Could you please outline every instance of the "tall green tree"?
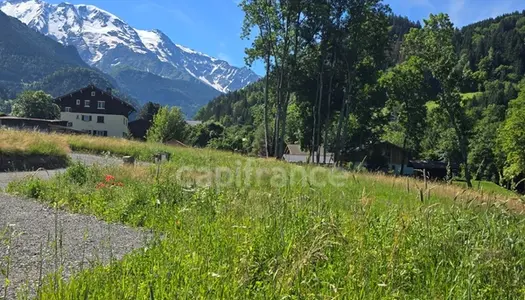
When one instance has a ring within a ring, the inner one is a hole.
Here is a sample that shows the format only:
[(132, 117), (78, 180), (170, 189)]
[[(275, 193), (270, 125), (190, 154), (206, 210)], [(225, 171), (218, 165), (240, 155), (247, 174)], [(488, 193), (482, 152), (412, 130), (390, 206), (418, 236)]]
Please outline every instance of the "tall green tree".
[(461, 104), (461, 96), (459, 90), (462, 80), (462, 68), (457, 68), (459, 57), (454, 46), (454, 27), (448, 16), (442, 13), (437, 15), (430, 14), (430, 18), (424, 21), (424, 27), (421, 29), (412, 29), (406, 36), (404, 46), (405, 55), (409, 56), (414, 55), (421, 58), (432, 75), (439, 83), (440, 87), (437, 102), (447, 115), (450, 123), (456, 134), (460, 149), (465, 172), (465, 178), (468, 187), (472, 187), (470, 170), (468, 161), (469, 145), (469, 132), (468, 120), (464, 108)]
[(48, 119), (60, 119), (60, 109), (58, 105), (53, 102), (53, 97), (50, 95), (42, 91), (25, 91), (20, 94), (17, 97), (13, 102), (12, 107), (12, 113), (14, 116), (31, 118)]
[(151, 102), (147, 102), (141, 109), (139, 113), (139, 118), (152, 122), (155, 115), (157, 114), (161, 107), (160, 104)]
[[(388, 96), (388, 101), (387, 105), (390, 109), (391, 114), (402, 127), (403, 140), (402, 145), (403, 150), (410, 148), (415, 151), (418, 147), (424, 130), (427, 109), (425, 105), (428, 99), (425, 79), (425, 75), (421, 66), (423, 63), (420, 57), (412, 57), (403, 63), (396, 66), (384, 74), (380, 79), (380, 83), (386, 91)], [(403, 174), (405, 161), (405, 155), (406, 151), (403, 151), (402, 165), (399, 173)]]
[(154, 116), (152, 125), (148, 131), (146, 137), (148, 142), (156, 142), (163, 143), (174, 140), (184, 141), (188, 133), (187, 124), (179, 107), (161, 107), (156, 115)]
[(345, 74), (345, 81), (344, 93), (340, 107), (336, 136), (335, 155), (336, 163), (341, 160), (341, 149), (349, 137), (348, 131), (343, 129), (348, 122), (350, 115), (354, 115), (359, 121), (371, 117), (368, 105), (372, 106), (372, 95), (376, 96), (376, 82), (378, 75), (378, 71), (385, 67), (387, 60), (387, 50), (389, 46), (388, 28), (389, 24), (388, 15), (391, 9), (379, 0), (344, 0), (336, 2), (339, 7), (334, 11), (343, 12), (336, 22), (342, 34), (338, 37), (341, 42), (341, 64)]
[(276, 6), (273, 0), (243, 0), (239, 5), (245, 13), (242, 30), (241, 38), (246, 39), (251, 36), (253, 28), (257, 27), (258, 31), (251, 48), (246, 49), (246, 61), (249, 66), (257, 59), (264, 59), (266, 70), (264, 94), (264, 111), (263, 113), (265, 153), (267, 158), (269, 154), (269, 145), (268, 145), (269, 131), (268, 119), (269, 107), (270, 72), (272, 65), (272, 56), (275, 56), (275, 51), (276, 37), (275, 33), (278, 22), (278, 16), (275, 9)]
[(503, 166), (503, 177), (508, 182), (515, 182), (525, 177), (525, 127), (523, 123), (525, 119), (525, 84), (522, 84), (520, 93), (517, 99), (510, 102), (506, 118), (499, 128), (497, 140), (497, 147), (504, 157)]

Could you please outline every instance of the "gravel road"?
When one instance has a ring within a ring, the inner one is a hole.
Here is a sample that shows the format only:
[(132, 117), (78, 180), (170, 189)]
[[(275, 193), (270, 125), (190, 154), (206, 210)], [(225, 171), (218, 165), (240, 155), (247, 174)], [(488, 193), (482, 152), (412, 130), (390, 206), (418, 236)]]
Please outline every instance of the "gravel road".
[[(52, 177), (58, 173), (63, 171), (66, 169), (58, 169), (54, 170), (45, 170), (33, 172), (0, 172), (0, 191), (6, 188), (9, 182), (23, 178), (29, 175), (33, 175), (37, 177), (45, 179)], [(88, 165), (98, 164), (102, 165), (117, 164), (122, 164), (122, 160), (114, 157), (104, 157), (95, 155), (76, 153), (71, 153), (70, 156), (74, 162), (81, 162)]]
[[(62, 276), (67, 279), (70, 275), (82, 269), (89, 268), (93, 262), (107, 263), (114, 259), (119, 259), (125, 254), (137, 248), (144, 246), (147, 234), (139, 230), (116, 224), (109, 224), (98, 220), (94, 217), (68, 213), (64, 211), (56, 211), (32, 200), (15, 197), (1, 193), (1, 189), (10, 181), (35, 172), (17, 172), (15, 173), (0, 173), (0, 300), (4, 296), (5, 278), (5, 272), (9, 264), (9, 282), (7, 299), (15, 299), (16, 291), (22, 291), (27, 289), (32, 296), (40, 281), (40, 278), (62, 266), (63, 268)], [(72, 159), (89, 164), (97, 163), (101, 164), (122, 163), (119, 159), (80, 154), (72, 154)], [(36, 176), (46, 178), (64, 170), (36, 171)]]

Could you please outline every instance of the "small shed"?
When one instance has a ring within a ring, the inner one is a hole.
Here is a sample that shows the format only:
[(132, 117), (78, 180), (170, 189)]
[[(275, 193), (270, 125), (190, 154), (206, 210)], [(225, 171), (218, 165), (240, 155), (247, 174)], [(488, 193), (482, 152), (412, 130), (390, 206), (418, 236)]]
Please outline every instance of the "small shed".
[(18, 117), (7, 115), (0, 115), (0, 127), (4, 127), (16, 129), (35, 130), (47, 132), (52, 132), (54, 128), (62, 127), (68, 127), (68, 121), (31, 118)]
[(435, 179), (442, 179), (446, 178), (449, 168), (452, 175), (458, 175), (460, 167), (457, 163), (450, 163), (443, 161), (421, 160), (410, 160), (408, 165), (415, 170), (420, 170), (418, 177), (423, 175), (422, 171), (425, 170), (426, 175), (430, 178)]
[(136, 138), (134, 139), (144, 140), (146, 139), (146, 135), (148, 130), (151, 126), (151, 122), (149, 120), (143, 119), (138, 119), (128, 123), (128, 127), (131, 137)]
[[(378, 170), (387, 171), (391, 170), (398, 175), (401, 171), (401, 166), (404, 165), (402, 175), (413, 175), (414, 169), (408, 163), (410, 157), (410, 153), (401, 147), (389, 142), (385, 141), (353, 148), (349, 153), (347, 159), (355, 165), (363, 164), (363, 166), (371, 170)], [(405, 161), (403, 163), (403, 156)]]
[[(306, 163), (310, 162), (315, 163), (324, 163), (324, 150), (323, 146), (319, 146), (319, 161), (317, 161), (317, 153), (318, 152), (314, 151), (312, 157), (310, 157), (310, 152), (302, 150), (301, 146), (298, 144), (288, 144), (285, 150), (283, 157), (285, 161), (295, 163)], [(331, 165), (334, 161), (334, 157), (333, 153), (327, 152), (326, 155), (326, 163)]]

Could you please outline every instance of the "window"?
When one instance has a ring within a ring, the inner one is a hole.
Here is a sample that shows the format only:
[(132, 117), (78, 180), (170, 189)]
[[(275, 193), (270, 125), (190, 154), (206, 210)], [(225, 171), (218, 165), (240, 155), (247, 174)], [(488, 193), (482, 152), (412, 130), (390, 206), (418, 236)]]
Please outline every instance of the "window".
[(79, 99), (76, 100), (76, 105), (80, 105), (81, 104), (81, 100)]
[(90, 100), (85, 100), (85, 102), (83, 103), (85, 103), (84, 107), (90, 107)]
[(105, 109), (105, 101), (98, 101), (97, 104), (97, 108), (100, 109)]
[(107, 131), (94, 130), (93, 133), (94, 136), (107, 136)]
[(97, 116), (97, 123), (104, 123), (104, 116)]
[(71, 107), (65, 107), (65, 112), (71, 112)]
[(91, 96), (96, 96), (96, 92), (94, 91), (92, 91), (91, 94)]
[(82, 115), (82, 121), (84, 121), (88, 122), (92, 121), (92, 116), (88, 115)]
[(67, 127), (72, 127), (73, 125), (73, 123), (71, 122), (67, 122)]

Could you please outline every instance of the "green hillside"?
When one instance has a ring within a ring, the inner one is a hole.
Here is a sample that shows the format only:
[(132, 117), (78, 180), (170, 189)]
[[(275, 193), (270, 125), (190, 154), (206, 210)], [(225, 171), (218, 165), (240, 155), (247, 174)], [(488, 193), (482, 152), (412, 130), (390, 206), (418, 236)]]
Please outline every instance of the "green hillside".
[(185, 115), (190, 118), (196, 113), (198, 109), (207, 103), (211, 99), (219, 95), (221, 93), (194, 78), (187, 78), (174, 80), (158, 76), (151, 73), (141, 71), (129, 68), (121, 68), (113, 71), (113, 76), (121, 88), (134, 97), (146, 101), (152, 101), (162, 105), (179, 106)]
[[(54, 96), (59, 96), (86, 86), (92, 83), (102, 88), (111, 87), (119, 91), (118, 83), (109, 76), (96, 69), (90, 67), (82, 61), (75, 47), (67, 47), (31, 29), (16, 19), (8, 16), (0, 11), (0, 59), (0, 101), (15, 98), (18, 93), (26, 89), (42, 90)], [(136, 99), (131, 101), (136, 103)]]

